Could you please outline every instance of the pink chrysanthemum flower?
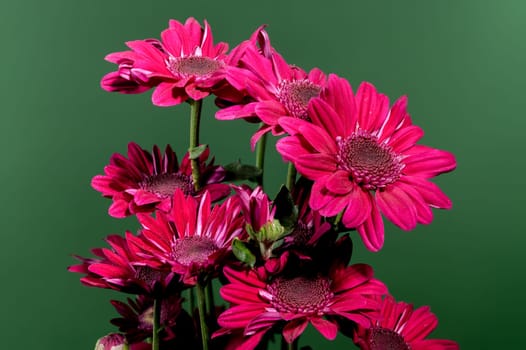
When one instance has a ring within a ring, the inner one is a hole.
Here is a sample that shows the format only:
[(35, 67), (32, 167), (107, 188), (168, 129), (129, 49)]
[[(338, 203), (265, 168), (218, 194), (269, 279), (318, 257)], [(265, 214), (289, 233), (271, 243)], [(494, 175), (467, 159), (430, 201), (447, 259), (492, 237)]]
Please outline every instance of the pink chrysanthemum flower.
[[(93, 259), (89, 258), (77, 257), (82, 263), (68, 268), (69, 271), (86, 274), (80, 281), (86, 286), (111, 289), (133, 294), (156, 295), (164, 294), (168, 290), (176, 290), (179, 286), (178, 280), (170, 270), (165, 268), (152, 268), (144, 263), (144, 259), (136, 254), (129, 248), (128, 241), (124, 238), (118, 235), (110, 235), (105, 239), (112, 249), (102, 248), (93, 249), (92, 251), (98, 258)], [(126, 236), (133, 236), (130, 232), (126, 232)]]
[(459, 350), (459, 345), (455, 342), (450, 340), (434, 339), (425, 339), (436, 327), (438, 323), (436, 316), (430, 311), (429, 307), (425, 306), (414, 310), (412, 304), (408, 304), (404, 302), (396, 302), (392, 296), (388, 296), (383, 300), (381, 311), (377, 318), (370, 327), (365, 327), (358, 325), (353, 336), (355, 344), (364, 350)]
[[(181, 348), (189, 349), (197, 347), (196, 337), (197, 333), (194, 327), (194, 323), (191, 317), (182, 307), (182, 299), (177, 295), (171, 295), (162, 299), (160, 310), (160, 326), (161, 331), (160, 335), (163, 345), (167, 348)], [(118, 327), (120, 332), (124, 333), (129, 344), (139, 343), (152, 337), (153, 326), (154, 298), (141, 295), (134, 299), (127, 298), (127, 303), (121, 301), (113, 300), (110, 302), (121, 316), (117, 318), (112, 319), (111, 323)]]
[(100, 192), (106, 197), (111, 198), (113, 202), (109, 209), (109, 214), (114, 217), (121, 218), (141, 212), (152, 212), (156, 209), (164, 211), (169, 211), (172, 205), (172, 197), (175, 189), (182, 189), (187, 195), (200, 196), (203, 191), (209, 191), (213, 201), (221, 199), (230, 193), (230, 187), (226, 184), (218, 183), (225, 178), (225, 172), (222, 167), (213, 165), (213, 158), (208, 165), (206, 162), (209, 156), (209, 149), (205, 150), (199, 158), (201, 181), (199, 193), (195, 191), (192, 176), (191, 162), (187, 152), (179, 166), (176, 155), (168, 144), (163, 155), (158, 147), (154, 145), (152, 155), (134, 142), (128, 144), (128, 158), (120, 154), (111, 155), (110, 164), (104, 168), (105, 175), (98, 175), (93, 178), (91, 184), (93, 188)]
[(370, 317), (379, 310), (378, 300), (372, 297), (385, 294), (387, 290), (383, 283), (373, 278), (373, 270), (369, 265), (357, 264), (352, 266), (338, 265), (331, 269), (329, 275), (315, 274), (312, 270), (300, 272), (295, 268), (295, 275), (283, 274), (271, 277), (263, 269), (244, 271), (237, 271), (227, 266), (223, 270), (230, 283), (221, 288), (220, 293), (224, 300), (231, 303), (231, 307), (219, 316), (218, 323), (223, 328), (214, 335), (216, 336), (242, 330), (246, 339), (240, 348), (245, 349), (254, 349), (265, 333), (275, 327), (282, 327), (282, 333), (287, 342), (291, 343), (302, 333), (310, 322), (325, 338), (334, 340), (339, 329), (337, 317), (342, 317), (367, 327), (371, 326)]
[(278, 141), (277, 148), (284, 158), (292, 162), (301, 174), (314, 181), (309, 205), (325, 216), (333, 216), (343, 211), (342, 223), (349, 228), (356, 228), (368, 250), (379, 251), (384, 243), (384, 226), (380, 213), (404, 230), (412, 230), (418, 223), (427, 224), (432, 221), (433, 215), (430, 207), (449, 209), (452, 201), (429, 179), (439, 174), (453, 170), (456, 165), (455, 157), (449, 152), (415, 144), (424, 135), (420, 127), (413, 125), (406, 111), (407, 99), (402, 96), (390, 109), (388, 97), (379, 93), (370, 83), (362, 83), (355, 96), (346, 79), (331, 75), (327, 87), (321, 97), (313, 99), (309, 106), (309, 115), (311, 122), (290, 118), (280, 118), (280, 124), (291, 135)]
[(246, 48), (238, 64), (243, 69), (232, 69), (227, 76), (227, 81), (238, 90), (244, 91), (254, 100), (250, 103), (233, 106), (219, 110), (216, 114), (216, 118), (222, 120), (231, 120), (256, 116), (265, 124), (252, 136), (251, 143), (253, 148), (260, 137), (271, 130), (273, 135), (280, 135), (284, 133), (282, 128), (278, 123), (279, 118), (287, 116), (308, 120), (307, 107), (310, 99), (319, 95), (326, 82), (326, 75), (316, 67), (307, 73), (299, 67), (287, 64), (283, 57), (272, 48), (266, 32), (261, 26), (253, 37), (259, 38), (260, 48), (258, 49), (253, 45)]
[(182, 103), (189, 99), (199, 100), (209, 95), (214, 88), (224, 80), (228, 65), (228, 58), (225, 53), (228, 49), (228, 45), (222, 42), (214, 45), (211, 28), (205, 19), (204, 30), (195, 18), (188, 18), (184, 24), (174, 20), (169, 20), (169, 27), (161, 33), (161, 41), (141, 40), (132, 41), (125, 43), (132, 50), (110, 55), (106, 59), (119, 65), (119, 70), (108, 74), (102, 80), (102, 86), (105, 90), (129, 93), (140, 93), (155, 85), (152, 97), (153, 104), (159, 106), (170, 106)]
[(174, 272), (180, 275), (184, 283), (188, 285), (193, 285), (197, 282), (197, 278), (207, 274), (213, 273), (219, 269), (225, 257), (231, 250), (232, 240), (244, 233), (244, 221), (235, 197), (230, 197), (220, 204), (211, 206), (211, 197), (206, 191), (200, 199), (189, 196), (185, 197), (183, 190), (177, 190), (174, 194), (174, 204), (172, 210), (168, 213), (157, 212), (155, 218), (145, 214), (138, 214), (137, 218), (142, 226), (142, 235), (138, 237), (128, 237), (132, 250), (154, 268), (169, 268)]

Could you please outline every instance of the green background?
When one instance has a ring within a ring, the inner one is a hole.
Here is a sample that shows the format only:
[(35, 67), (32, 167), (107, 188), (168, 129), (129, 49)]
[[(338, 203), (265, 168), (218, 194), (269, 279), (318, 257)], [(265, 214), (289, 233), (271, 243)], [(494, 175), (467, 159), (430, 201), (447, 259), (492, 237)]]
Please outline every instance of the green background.
[[(441, 321), (433, 337), (458, 340), (462, 349), (522, 349), (524, 341), (525, 235), (525, 118), (526, 5), (525, 1), (263, 1), (100, 1), (32, 0), (0, 3), (0, 88), (1, 212), (0, 297), (0, 349), (91, 349), (97, 338), (115, 329), (107, 321), (116, 315), (107, 299), (120, 297), (114, 292), (81, 287), (78, 274), (67, 273), (66, 267), (74, 263), (71, 254), (89, 255), (89, 248), (102, 246), (105, 235), (135, 228), (133, 221), (111, 219), (106, 213), (110, 203), (89, 187), (92, 176), (101, 173), (112, 152), (125, 152), (127, 143), (133, 140), (149, 150), (153, 144), (171, 143), (180, 154), (187, 146), (188, 107), (158, 108), (150, 104), (150, 93), (130, 96), (106, 93), (99, 88), (99, 79), (115, 67), (102, 59), (107, 53), (124, 50), (124, 41), (159, 36), (170, 18), (183, 21), (190, 16), (210, 21), (216, 41), (228, 41), (232, 47), (249, 36), (260, 24), (267, 23), (272, 42), (288, 61), (309, 70), (315, 66), (348, 78), (353, 86), (366, 79), (393, 99), (407, 93), (412, 120), (427, 132), (422, 142), (457, 154), (458, 170), (437, 178), (437, 182), (455, 203), (452, 211), (435, 211), (435, 222), (406, 233), (388, 224), (384, 249), (375, 254), (366, 251), (357, 238), (354, 262), (369, 262), (397, 298), (420, 305), (430, 305)], [(207, 100), (201, 141), (209, 143), (219, 162), (229, 162), (238, 158), (252, 162), (248, 141), (255, 126), (239, 122), (217, 122), (213, 117), (213, 105)], [(271, 194), (285, 177), (285, 167), (275, 153), (270, 151), (266, 181)], [(351, 341), (340, 335), (332, 345), (311, 329), (300, 344), (313, 343), (315, 348), (352, 349)]]

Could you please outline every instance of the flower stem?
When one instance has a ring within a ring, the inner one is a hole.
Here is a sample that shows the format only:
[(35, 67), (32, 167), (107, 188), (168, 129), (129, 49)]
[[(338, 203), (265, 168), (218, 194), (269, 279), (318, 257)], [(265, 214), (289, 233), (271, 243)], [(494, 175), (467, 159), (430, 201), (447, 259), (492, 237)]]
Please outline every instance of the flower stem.
[(289, 190), (289, 192), (292, 192), (293, 189), (295, 184), (297, 172), (295, 167), (292, 162), (290, 164), (289, 162), (287, 176), (286, 185)]
[(291, 343), (288, 343), (288, 350), (297, 350), (298, 348), (298, 338), (296, 339)]
[[(190, 126), (189, 151), (195, 149), (199, 144), (199, 132), (200, 120), (202, 105), (202, 100), (191, 100), (190, 103), (191, 107)], [(198, 158), (196, 159), (191, 159), (192, 176), (194, 187), (196, 191), (200, 189), (200, 181), (199, 162)]]
[(196, 285), (197, 298), (198, 308), (200, 323), (201, 334), (202, 344), (202, 350), (208, 350), (208, 328), (206, 322), (206, 306), (205, 287), (206, 283), (203, 279), (199, 279)]
[(265, 153), (266, 149), (267, 137), (268, 133), (264, 133), (261, 137), (258, 142), (256, 148), (256, 167), (260, 169), (261, 169), (261, 174), (256, 179), (257, 182), (259, 186), (263, 187), (263, 175), (264, 171)]
[(215, 306), (214, 293), (212, 281), (210, 281), (206, 286), (205, 288), (206, 292), (206, 297), (207, 315), (212, 318), (216, 317), (215, 316)]
[(156, 298), (154, 301), (153, 323), (152, 345), (152, 350), (159, 350), (160, 343), (159, 339), (160, 325), (161, 303), (161, 300)]

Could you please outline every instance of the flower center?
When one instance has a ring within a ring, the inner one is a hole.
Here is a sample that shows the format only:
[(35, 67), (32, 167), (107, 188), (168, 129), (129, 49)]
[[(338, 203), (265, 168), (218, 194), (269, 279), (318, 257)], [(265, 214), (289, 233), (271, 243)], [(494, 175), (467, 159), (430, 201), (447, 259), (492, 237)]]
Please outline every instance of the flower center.
[(360, 130), (359, 131), (344, 139), (340, 137), (337, 138), (339, 149), (337, 156), (339, 168), (350, 172), (353, 181), (364, 188), (370, 190), (382, 189), (389, 184), (393, 183), (399, 179), (404, 166), (401, 161), (401, 157), (392, 151), (391, 147), (385, 144), (379, 144), (376, 136), (371, 135), (364, 131)]
[(293, 117), (308, 120), (307, 111), (308, 104), (311, 98), (318, 97), (321, 90), (321, 87), (311, 82), (310, 80), (305, 79), (303, 80), (296, 80), (292, 81), (284, 80), (279, 83), (277, 95), (278, 99), (285, 107)]
[(374, 327), (371, 331), (369, 339), (370, 350), (411, 350), (411, 347), (407, 344), (402, 336), (394, 331), (387, 329), (379, 327)]
[(147, 191), (155, 194), (162, 198), (171, 197), (177, 188), (182, 189), (185, 195), (189, 195), (194, 193), (193, 183), (191, 177), (181, 173), (176, 173), (172, 174), (162, 174), (150, 176), (148, 177), (139, 184), (140, 188)]
[(209, 76), (217, 71), (222, 68), (223, 65), (222, 62), (208, 57), (197, 56), (181, 57), (177, 57), (170, 56), (167, 63), (168, 68), (172, 73), (181, 75), (186, 77), (190, 76), (203, 77)]
[(214, 241), (208, 238), (199, 236), (193, 236), (191, 237), (185, 237), (176, 241), (173, 250), (173, 256), (176, 261), (182, 265), (188, 266), (192, 264), (202, 264), (206, 263), (210, 255), (217, 251), (218, 248)]
[(267, 288), (272, 296), (271, 303), (279, 312), (305, 313), (321, 313), (332, 297), (333, 295), (330, 289), (330, 282), (327, 278), (317, 277), (313, 278), (305, 277), (296, 277), (291, 279), (282, 278), (278, 278), (271, 283)]
[(156, 270), (148, 266), (136, 266), (134, 267), (135, 271), (135, 278), (138, 280), (142, 281), (148, 285), (152, 287), (155, 282), (162, 280), (165, 276), (164, 273), (158, 270)]
[(294, 244), (299, 246), (303, 246), (307, 244), (311, 238), (314, 232), (314, 228), (300, 222), (298, 222), (298, 223), (295, 227), (290, 235), (293, 239)]

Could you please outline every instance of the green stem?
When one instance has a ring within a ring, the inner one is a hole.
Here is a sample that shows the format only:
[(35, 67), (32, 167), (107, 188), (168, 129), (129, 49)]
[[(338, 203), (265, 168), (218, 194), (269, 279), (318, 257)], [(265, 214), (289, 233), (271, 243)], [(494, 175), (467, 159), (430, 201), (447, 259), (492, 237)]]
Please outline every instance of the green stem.
[(215, 302), (214, 298), (213, 285), (211, 280), (206, 286), (206, 299), (207, 313), (210, 317), (215, 318)]
[(154, 302), (153, 323), (152, 345), (152, 350), (159, 350), (160, 342), (159, 338), (160, 326), (160, 322), (161, 306), (162, 302), (161, 299), (155, 299)]
[(343, 211), (339, 212), (335, 219), (333, 226), (334, 226), (335, 230), (337, 230), (340, 222), (342, 218), (344, 211), (342, 210)]
[(256, 167), (262, 170), (260, 177), (259, 175), (256, 180), (259, 186), (263, 187), (263, 175), (264, 171), (265, 155), (266, 148), (267, 138), (268, 133), (264, 133), (261, 137), (258, 142), (256, 148)]
[(197, 298), (201, 332), (202, 346), (202, 350), (208, 350), (208, 328), (206, 322), (206, 312), (205, 287), (206, 283), (201, 278), (196, 285)]
[(298, 339), (300, 338), (295, 338), (297, 339), (292, 342), (293, 343), (288, 343), (288, 350), (297, 350), (298, 348), (298, 342), (299, 344)]
[[(190, 103), (191, 107), (190, 126), (189, 151), (199, 146), (199, 134), (200, 118), (202, 106), (202, 100), (191, 100)], [(194, 187), (196, 191), (200, 189), (200, 183), (199, 160), (197, 159), (191, 159), (192, 177), (194, 183)]]
[(295, 167), (292, 162), (290, 164), (289, 162), (287, 176), (286, 185), (289, 190), (291, 193), (295, 185), (296, 178), (297, 172)]

